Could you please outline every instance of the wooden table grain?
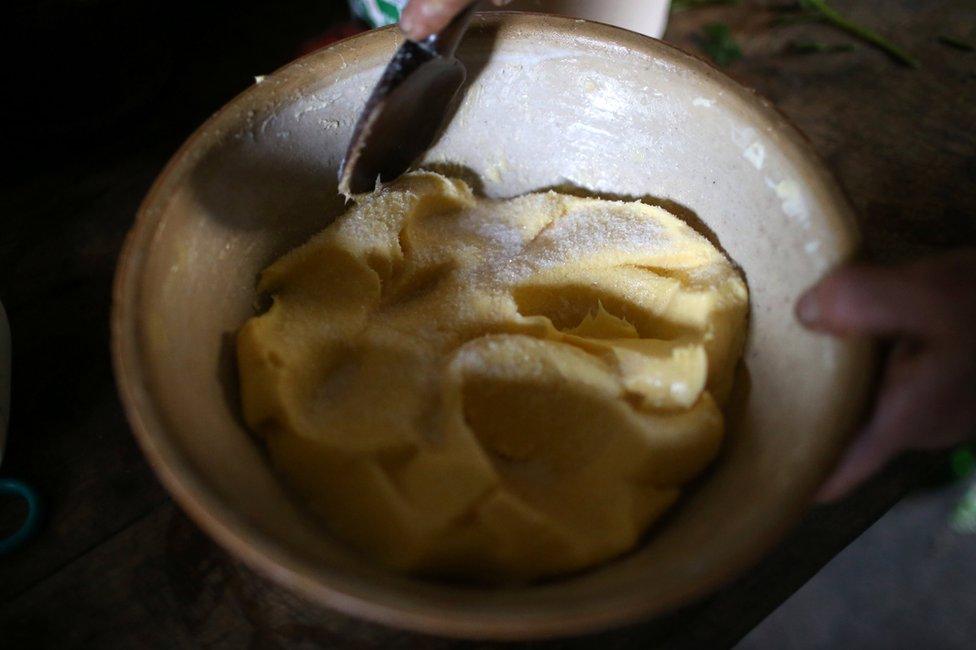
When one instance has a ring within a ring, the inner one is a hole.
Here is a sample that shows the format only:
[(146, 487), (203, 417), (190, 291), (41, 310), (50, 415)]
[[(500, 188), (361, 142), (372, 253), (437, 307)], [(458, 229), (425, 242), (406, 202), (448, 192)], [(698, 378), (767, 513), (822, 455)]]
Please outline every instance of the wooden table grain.
[[(8, 158), (16, 167), (0, 181), (0, 295), (9, 313), (14, 340), (13, 404), (9, 446), (1, 473), (34, 483), (47, 499), (47, 518), (41, 535), (19, 552), (0, 558), (0, 643), (5, 647), (405, 647), (442, 648), (491, 646), (424, 637), (361, 622), (314, 607), (263, 580), (223, 552), (189, 522), (161, 488), (133, 442), (116, 396), (108, 355), (109, 292), (116, 256), (141, 198), (167, 158), (200, 121), (253, 80), (289, 60), (301, 44), (345, 16), (344, 3), (298, 0), (277, 3), (101, 0), (90, 2), (15, 3), (14, 26), (59, 63), (50, 67), (28, 56), (7, 78), (16, 114), (8, 123)], [(851, 52), (802, 55), (789, 52), (791, 41), (853, 42), (845, 35), (814, 23), (781, 24), (783, 2), (755, 2), (683, 12), (675, 16), (666, 38), (694, 52), (702, 25), (715, 21), (728, 22), (743, 47), (745, 58), (728, 66), (727, 73), (775, 102), (805, 133), (843, 185), (861, 217), (868, 257), (881, 262), (900, 261), (976, 240), (976, 54), (940, 44), (939, 36), (976, 37), (976, 10), (970, 0), (834, 0), (833, 5), (901, 42), (921, 60), (919, 70), (898, 66), (882, 54), (856, 42)], [(938, 456), (910, 456), (899, 461), (844, 504), (814, 510), (790, 538), (749, 575), (710, 598), (667, 617), (593, 637), (535, 644), (531, 647), (720, 647), (732, 645), (942, 462)], [(14, 518), (16, 504), (0, 503), (0, 526)]]

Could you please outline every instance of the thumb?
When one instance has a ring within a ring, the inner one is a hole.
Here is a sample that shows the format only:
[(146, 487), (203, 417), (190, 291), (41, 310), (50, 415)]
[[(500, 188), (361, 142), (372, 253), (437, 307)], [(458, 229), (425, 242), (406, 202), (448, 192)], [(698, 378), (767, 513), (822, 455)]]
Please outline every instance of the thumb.
[(911, 446), (911, 438), (926, 427), (924, 409), (919, 409), (916, 381), (927, 381), (912, 360), (911, 345), (903, 341), (893, 352), (875, 408), (866, 426), (846, 451), (837, 467), (821, 488), (816, 497), (817, 502), (829, 502), (842, 498), (886, 465), (893, 457)]
[(931, 293), (925, 285), (907, 269), (890, 269), (874, 267), (850, 267), (833, 273), (807, 292), (798, 302), (796, 312), (798, 319), (808, 328), (840, 335), (871, 335), (888, 336), (896, 334), (918, 335), (925, 332), (933, 310)]
[[(439, 31), (449, 24), (453, 18), (469, 5), (472, 4), (471, 0), (411, 0), (403, 11), (399, 23), (401, 29), (407, 37), (415, 41), (423, 40), (432, 34)], [(498, 5), (508, 4), (511, 0), (493, 0), (493, 4)]]
[(399, 23), (400, 28), (408, 38), (419, 41), (445, 27), (458, 12), (468, 4), (468, 0), (410, 0), (401, 15)]
[(899, 451), (884, 431), (876, 427), (867, 427), (856, 439), (844, 454), (840, 463), (816, 494), (815, 500), (820, 503), (828, 503), (836, 501), (844, 497), (874, 474), (883, 468)]

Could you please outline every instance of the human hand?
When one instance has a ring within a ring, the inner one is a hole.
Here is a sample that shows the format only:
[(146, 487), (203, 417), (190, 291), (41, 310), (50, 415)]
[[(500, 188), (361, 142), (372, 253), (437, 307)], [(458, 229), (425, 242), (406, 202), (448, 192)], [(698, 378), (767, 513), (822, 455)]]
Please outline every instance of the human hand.
[(947, 448), (963, 442), (976, 432), (976, 249), (964, 249), (898, 268), (850, 267), (832, 274), (803, 296), (797, 306), (797, 317), (810, 329), (840, 336), (877, 336), (894, 344), (885, 366), (876, 404), (865, 425), (846, 452), (836, 470), (819, 491), (818, 501), (834, 501), (844, 496), (902, 451)]
[[(455, 15), (470, 4), (471, 0), (411, 0), (402, 13), (399, 24), (401, 29), (408, 38), (417, 41), (421, 40), (445, 27)], [(508, 3), (512, 0), (491, 0), (494, 4), (500, 6)]]

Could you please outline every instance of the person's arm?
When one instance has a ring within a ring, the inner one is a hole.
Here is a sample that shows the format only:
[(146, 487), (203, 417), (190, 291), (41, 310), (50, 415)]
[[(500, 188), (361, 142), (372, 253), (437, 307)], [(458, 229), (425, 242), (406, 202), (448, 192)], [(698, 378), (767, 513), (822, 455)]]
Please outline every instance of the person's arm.
[(976, 249), (957, 251), (900, 268), (852, 267), (833, 273), (804, 296), (797, 305), (797, 317), (809, 328), (836, 336), (874, 336), (891, 342), (892, 348), (886, 362), (877, 401), (865, 424), (818, 495), (820, 501), (833, 501), (846, 495), (903, 450), (947, 448), (965, 441), (976, 433)]
[[(401, 29), (407, 37), (413, 40), (421, 40), (445, 27), (451, 19), (469, 4), (471, 0), (411, 0), (402, 13), (399, 24)], [(505, 5), (512, 0), (491, 0), (495, 5)]]

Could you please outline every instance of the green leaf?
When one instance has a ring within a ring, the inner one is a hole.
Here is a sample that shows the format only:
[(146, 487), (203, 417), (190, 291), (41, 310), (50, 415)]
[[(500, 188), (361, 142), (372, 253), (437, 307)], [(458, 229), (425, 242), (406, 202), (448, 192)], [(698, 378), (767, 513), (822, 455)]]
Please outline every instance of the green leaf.
[(394, 3), (387, 0), (377, 0), (376, 5), (385, 18), (392, 23), (394, 23), (399, 20), (400, 14), (400, 8)]
[(956, 532), (962, 534), (971, 534), (976, 533), (976, 483), (970, 487), (960, 503), (956, 507), (954, 512), (950, 519), (950, 527)]
[(896, 61), (910, 67), (915, 68), (919, 67), (918, 61), (912, 56), (898, 46), (867, 27), (862, 26), (850, 20), (829, 6), (825, 0), (799, 0), (801, 6), (820, 15), (824, 20), (864, 41), (869, 44), (883, 51)]
[(976, 46), (969, 42), (955, 37), (943, 35), (938, 38), (939, 42), (945, 45), (962, 51), (969, 52), (976, 51)]
[(725, 66), (742, 58), (742, 50), (733, 37), (729, 25), (722, 23), (711, 23), (704, 26), (701, 46), (704, 52), (719, 66)]
[(964, 446), (954, 451), (951, 456), (950, 463), (952, 471), (956, 478), (961, 479), (966, 478), (976, 470), (976, 455), (972, 446)]

